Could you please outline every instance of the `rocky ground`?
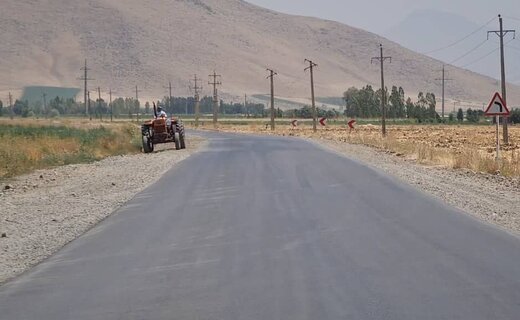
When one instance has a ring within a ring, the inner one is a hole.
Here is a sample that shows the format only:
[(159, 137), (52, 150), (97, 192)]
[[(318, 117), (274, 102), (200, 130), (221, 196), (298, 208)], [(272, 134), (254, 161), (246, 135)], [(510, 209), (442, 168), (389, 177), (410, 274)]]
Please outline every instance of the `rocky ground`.
[(463, 169), (450, 169), (438, 166), (429, 166), (417, 164), (414, 160), (362, 145), (358, 145), (326, 140), (311, 140), (346, 156), (383, 171), (429, 194), (441, 199), (445, 202), (471, 215), (483, 220), (497, 225), (516, 234), (520, 234), (520, 180), (516, 178), (507, 178), (502, 176), (478, 173)]
[(172, 150), (170, 145), (160, 146), (160, 151), (152, 154), (142, 154), (114, 157), (90, 164), (71, 165), (47, 170), (41, 170), (1, 183), (0, 201), (0, 283), (13, 277), (46, 258), (105, 218), (143, 189), (157, 180), (174, 165), (188, 157), (204, 144), (203, 139), (191, 137), (187, 142), (187, 149), (180, 151)]

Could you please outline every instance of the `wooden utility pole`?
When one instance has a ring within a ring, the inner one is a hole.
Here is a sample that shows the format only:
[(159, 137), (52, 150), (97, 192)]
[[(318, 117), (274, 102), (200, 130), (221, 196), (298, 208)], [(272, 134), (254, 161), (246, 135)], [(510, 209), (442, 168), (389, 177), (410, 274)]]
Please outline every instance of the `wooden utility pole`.
[(137, 113), (136, 118), (138, 123), (139, 121), (139, 111), (140, 107), (139, 102), (139, 97), (138, 92), (139, 94), (140, 90), (138, 90), (138, 86), (136, 85), (135, 89), (136, 97), (136, 101), (135, 105), (136, 104)]
[(275, 129), (275, 117), (274, 98), (274, 76), (278, 74), (274, 71), (275, 70), (269, 69), (266, 70), (270, 72), (270, 75), (266, 78), (270, 79), (271, 91), (271, 130), (274, 131)]
[(44, 109), (43, 108), (44, 116), (46, 119), (48, 116), (47, 106), (46, 101), (46, 97), (47, 95), (44, 91), (42, 94), (43, 99), (43, 103)]
[(90, 70), (87, 66), (87, 59), (85, 59), (85, 63), (83, 68), (80, 69), (85, 73), (77, 80), (83, 80), (84, 82), (84, 94), (85, 112), (85, 116), (90, 118), (91, 121), (93, 119), (92, 118), (89, 113), (90, 111), (88, 100), (88, 81), (90, 80), (94, 80), (96, 79), (88, 78), (88, 71)]
[(315, 102), (314, 82), (313, 71), (314, 67), (317, 67), (318, 65), (312, 61), (307, 59), (304, 59), (305, 63), (309, 63), (309, 67), (305, 68), (304, 71), (310, 70), (311, 86), (311, 91), (312, 107), (313, 127), (313, 132), (317, 132), (317, 118)]
[(249, 112), (247, 104), (247, 94), (244, 94), (244, 111), (246, 114), (246, 118), (249, 118)]
[(443, 63), (442, 72), (442, 78), (438, 79), (436, 79), (434, 80), (441, 81), (442, 85), (442, 114), (441, 119), (444, 119), (445, 115), (445, 83), (446, 81), (450, 81), (453, 79), (447, 79), (445, 76), (445, 66)]
[(391, 63), (391, 57), (385, 57), (383, 54), (383, 47), (381, 43), (380, 45), (380, 56), (378, 57), (374, 57), (371, 59), (371, 63), (373, 63), (373, 61), (378, 61), (380, 62), (381, 74), (381, 102), (382, 124), (382, 134), (385, 138), (386, 134), (386, 94), (384, 82), (384, 61), (388, 59)]
[(110, 109), (110, 121), (113, 122), (113, 111), (112, 94), (112, 90), (110, 87), (109, 93)]
[(9, 108), (10, 118), (12, 121), (13, 117), (13, 112), (14, 114), (12, 99), (12, 95), (10, 91), (8, 96), (9, 102)]
[(215, 128), (217, 128), (218, 118), (218, 95), (217, 86), (222, 84), (221, 80), (220, 82), (221, 75), (217, 75), (215, 71), (213, 71), (215, 72), (211, 75), (208, 76), (213, 79), (208, 82), (208, 84), (213, 86), (213, 124)]
[[(503, 20), (501, 16), (502, 15), (498, 15), (499, 19), (499, 30), (495, 31), (488, 31), (488, 40), (489, 38), (489, 34), (492, 33), (496, 34), (500, 40), (500, 46), (501, 68), (501, 82), (502, 98), (507, 107), (506, 87), (505, 64), (504, 41), (504, 37), (509, 33), (513, 33), (513, 36), (517, 35), (515, 30), (503, 30)], [(508, 118), (503, 116), (503, 135), (504, 143), (507, 144), (509, 143), (508, 124)]]
[(195, 104), (195, 111), (194, 109), (195, 117), (195, 127), (197, 128), (199, 127), (200, 109), (200, 92), (203, 88), (202, 87), (198, 85), (200, 79), (198, 79), (196, 73), (194, 76), (193, 82), (193, 86), (190, 85), (190, 89), (193, 90), (194, 94)]
[(98, 110), (100, 114), (100, 118), (101, 122), (103, 120), (102, 116), (101, 103), (101, 97), (100, 88), (98, 85)]
[(173, 114), (173, 104), (172, 89), (172, 85), (170, 80), (169, 82), (169, 108), (171, 113)]
[(87, 114), (89, 115), (89, 119), (91, 122), (92, 118), (90, 104), (90, 91), (87, 91)]

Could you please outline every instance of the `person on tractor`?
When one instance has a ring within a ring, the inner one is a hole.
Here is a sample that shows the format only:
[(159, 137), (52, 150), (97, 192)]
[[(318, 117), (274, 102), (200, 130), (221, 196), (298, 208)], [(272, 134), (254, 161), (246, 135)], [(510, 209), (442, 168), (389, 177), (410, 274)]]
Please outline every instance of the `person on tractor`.
[(166, 113), (161, 106), (158, 106), (157, 111), (157, 116), (155, 117), (160, 118), (167, 118), (167, 114)]

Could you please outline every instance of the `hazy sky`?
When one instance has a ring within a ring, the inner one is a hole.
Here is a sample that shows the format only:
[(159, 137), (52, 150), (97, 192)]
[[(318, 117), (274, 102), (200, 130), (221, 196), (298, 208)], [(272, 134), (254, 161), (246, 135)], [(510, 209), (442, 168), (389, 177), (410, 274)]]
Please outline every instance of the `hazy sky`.
[(409, 14), (415, 10), (426, 9), (437, 9), (461, 15), (472, 21), (480, 24), (486, 22), (499, 13), (516, 17), (520, 17), (520, 0), (391, 0), (378, 0), (372, 1), (364, 0), (245, 0), (258, 5), (278, 11), (295, 14), (318, 17), (338, 21), (373, 32), (381, 33), (387, 28), (393, 26), (402, 20)]

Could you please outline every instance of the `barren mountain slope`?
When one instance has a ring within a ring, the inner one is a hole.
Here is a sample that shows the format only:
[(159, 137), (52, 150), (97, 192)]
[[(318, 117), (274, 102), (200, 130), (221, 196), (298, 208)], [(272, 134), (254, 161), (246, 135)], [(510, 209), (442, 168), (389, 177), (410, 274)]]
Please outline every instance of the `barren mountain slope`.
[[(3, 0), (0, 18), (0, 63), (0, 93), (29, 85), (82, 86), (77, 79), (84, 59), (88, 58), (93, 79), (92, 86), (112, 87), (121, 95), (132, 95), (132, 88), (138, 83), (144, 97), (163, 95), (168, 81), (172, 79), (175, 95), (188, 95), (188, 80), (196, 73), (205, 80), (214, 69), (222, 76), (221, 92), (231, 95), (262, 93), (268, 92), (265, 68), (270, 66), (278, 72), (276, 91), (277, 96), (296, 99), (309, 97), (309, 75), (304, 73), (304, 58), (312, 59), (319, 65), (315, 75), (317, 96), (336, 96), (350, 86), (361, 86), (367, 83), (379, 86), (379, 65), (370, 65), (370, 57), (378, 55), (379, 43), (385, 45), (385, 54), (394, 58), (385, 70), (387, 85), (401, 84), (409, 95), (421, 90), (440, 93), (439, 83), (433, 80), (439, 77), (440, 62), (413, 52), (374, 34), (334, 22), (273, 12), (239, 0)], [(468, 71), (452, 68), (449, 76), (454, 79), (447, 89), (447, 97), (482, 103), (489, 99), (491, 93), (500, 87), (497, 81)], [(520, 89), (514, 85), (509, 92), (509, 104), (520, 104)], [(204, 93), (210, 94), (209, 86), (205, 85)]]

